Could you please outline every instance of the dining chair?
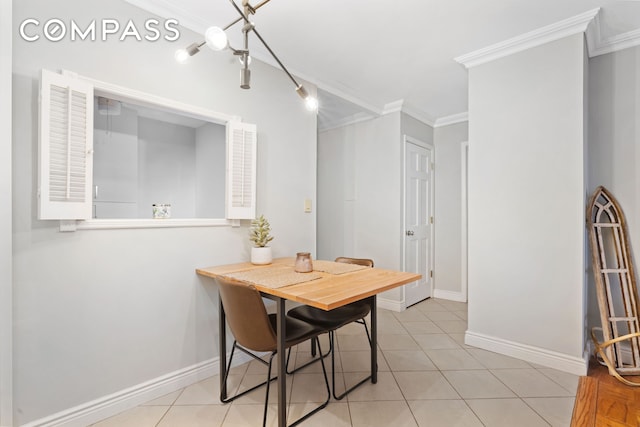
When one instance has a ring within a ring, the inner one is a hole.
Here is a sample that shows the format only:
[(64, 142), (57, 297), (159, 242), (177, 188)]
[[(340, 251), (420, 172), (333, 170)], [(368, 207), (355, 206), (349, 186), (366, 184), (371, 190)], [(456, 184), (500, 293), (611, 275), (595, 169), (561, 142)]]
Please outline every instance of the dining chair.
[[(228, 403), (266, 384), (266, 389), (263, 419), (263, 426), (266, 425), (270, 384), (276, 377), (271, 378), (272, 361), (277, 352), (276, 314), (268, 314), (258, 290), (252, 285), (227, 281), (218, 277), (219, 293), (224, 309), (228, 325), (235, 338), (230, 355), (224, 381), (226, 385), (234, 353), (236, 349), (240, 350), (264, 364), (268, 366), (267, 380), (232, 397), (219, 399), (224, 403)], [(285, 316), (286, 324), (285, 348), (289, 349), (293, 346), (308, 340), (313, 340), (320, 349), (318, 335), (327, 332), (324, 328), (291, 317)], [(326, 406), (329, 401), (331, 394), (324, 362), (321, 358), (322, 366), (327, 393), (326, 401), (291, 424), (293, 426), (298, 424)], [(253, 352), (271, 352), (268, 363)]]
[[(364, 319), (371, 311), (371, 305), (368, 299), (366, 300), (357, 301), (335, 309), (327, 311), (306, 305), (302, 305), (291, 309), (287, 313), (290, 317), (304, 321), (322, 328), (329, 333), (329, 352), (323, 356), (321, 349), (319, 352), (319, 359), (321, 360), (331, 352), (332, 370), (332, 383), (333, 395), (336, 400), (340, 400), (344, 397), (368, 378), (361, 381), (339, 395), (336, 394), (335, 379), (335, 331), (340, 328), (348, 324), (355, 322), (359, 323), (363, 325), (371, 346), (371, 339), (367, 325)], [(337, 257), (334, 262), (362, 265), (368, 267), (374, 267), (374, 261), (369, 259), (342, 257)], [(289, 372), (290, 373), (295, 372), (311, 363), (315, 363), (318, 359), (315, 359)]]

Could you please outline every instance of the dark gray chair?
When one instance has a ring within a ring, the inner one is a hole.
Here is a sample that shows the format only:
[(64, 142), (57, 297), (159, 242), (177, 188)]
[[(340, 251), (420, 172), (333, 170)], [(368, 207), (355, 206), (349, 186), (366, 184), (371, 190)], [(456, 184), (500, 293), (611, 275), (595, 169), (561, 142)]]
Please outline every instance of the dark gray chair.
[[(235, 338), (229, 360), (224, 382), (226, 385), (235, 349), (242, 351), (268, 366), (267, 380), (251, 388), (226, 399), (221, 398), (222, 402), (227, 403), (266, 384), (266, 390), (263, 421), (263, 427), (266, 423), (270, 383), (278, 377), (271, 378), (271, 371), (273, 358), (277, 352), (276, 315), (267, 313), (259, 291), (252, 285), (230, 282), (218, 278), (219, 292), (226, 315), (227, 322)], [(324, 328), (293, 318), (286, 316), (286, 327), (285, 348), (290, 349), (291, 347), (307, 340), (313, 340), (320, 349), (318, 335), (326, 332)], [(298, 424), (326, 406), (331, 396), (324, 361), (320, 358), (322, 365), (327, 393), (326, 401), (291, 424), (293, 426)], [(268, 362), (258, 357), (252, 352), (271, 352)]]
[[(329, 333), (329, 340), (330, 348), (328, 353), (324, 355), (320, 352), (320, 361), (331, 352), (332, 368), (332, 381), (333, 395), (336, 400), (340, 400), (355, 388), (368, 379), (368, 377), (337, 396), (335, 389), (335, 331), (340, 328), (348, 324), (355, 322), (363, 324), (370, 344), (371, 340), (367, 325), (364, 319), (371, 311), (371, 306), (368, 300), (363, 300), (354, 302), (332, 310), (327, 311), (306, 305), (299, 306), (292, 309), (287, 313), (290, 317), (304, 321), (316, 326), (322, 328)], [(347, 263), (373, 267), (375, 263), (370, 259), (353, 258), (343, 257), (337, 257), (334, 262)], [(291, 373), (306, 366), (310, 363), (314, 363), (318, 359), (314, 359), (306, 364), (295, 369)], [(311, 354), (315, 353), (313, 346)]]

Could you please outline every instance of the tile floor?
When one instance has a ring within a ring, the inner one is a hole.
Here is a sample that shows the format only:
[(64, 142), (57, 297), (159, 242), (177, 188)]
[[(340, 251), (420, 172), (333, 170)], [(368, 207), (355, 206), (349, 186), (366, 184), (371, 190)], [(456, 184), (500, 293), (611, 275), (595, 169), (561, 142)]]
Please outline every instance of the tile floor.
[[(367, 427), (408, 426), (450, 427), (457, 426), (517, 427), (540, 426), (569, 426), (578, 380), (576, 376), (464, 345), (467, 313), (466, 304), (430, 298), (400, 313), (379, 309), (379, 384), (367, 383), (354, 391), (341, 401), (332, 400), (327, 407), (300, 425), (307, 426), (363, 426)], [(261, 426), (264, 388), (259, 389), (229, 404), (220, 404), (218, 399), (219, 377), (215, 376), (95, 424), (100, 427), (134, 427)], [(337, 388), (356, 383), (369, 369), (368, 343), (362, 326), (353, 324), (338, 331)], [(288, 377), (289, 415), (290, 422), (296, 419), (315, 402), (323, 401), (325, 392), (319, 364), (314, 364)], [(253, 361), (232, 369), (229, 390), (244, 389), (263, 380), (267, 370), (260, 363)], [(295, 359), (297, 365), (310, 357), (310, 344), (304, 343), (296, 350)], [(277, 426), (275, 404), (269, 410), (268, 426)], [(275, 386), (269, 402), (276, 402)]]

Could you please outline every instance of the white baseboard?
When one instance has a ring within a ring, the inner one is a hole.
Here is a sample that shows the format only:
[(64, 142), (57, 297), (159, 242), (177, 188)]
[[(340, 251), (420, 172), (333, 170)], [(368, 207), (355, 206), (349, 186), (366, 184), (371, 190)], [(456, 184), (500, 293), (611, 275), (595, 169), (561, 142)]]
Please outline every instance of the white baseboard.
[(465, 344), (491, 351), (513, 357), (533, 363), (577, 375), (583, 376), (587, 374), (588, 364), (588, 357), (585, 355), (581, 358), (560, 353), (545, 349), (527, 345), (481, 334), (467, 331), (465, 335)]
[[(21, 427), (83, 427), (105, 419), (149, 401), (193, 384), (219, 373), (219, 358), (217, 357), (173, 372), (140, 384), (57, 413), (22, 425)], [(232, 366), (243, 364), (252, 359), (244, 353), (237, 352)]]
[(377, 307), (397, 312), (403, 312), (406, 308), (404, 302), (386, 299), (378, 297), (377, 300)]
[(460, 302), (466, 302), (465, 298), (461, 292), (450, 291), (438, 289), (434, 289), (433, 297), (435, 298), (448, 300)]

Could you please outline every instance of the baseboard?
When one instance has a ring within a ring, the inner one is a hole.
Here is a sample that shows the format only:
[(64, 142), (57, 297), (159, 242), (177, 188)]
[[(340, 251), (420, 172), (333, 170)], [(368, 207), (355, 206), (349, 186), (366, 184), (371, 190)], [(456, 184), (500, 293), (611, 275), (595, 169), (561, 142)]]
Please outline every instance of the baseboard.
[(575, 357), (541, 348), (527, 345), (481, 334), (467, 331), (465, 335), (465, 344), (513, 357), (533, 363), (577, 375), (583, 376), (587, 374), (588, 364), (588, 358)]
[(406, 308), (404, 302), (396, 301), (378, 297), (377, 300), (377, 307), (397, 312), (403, 312)]
[(450, 291), (438, 289), (434, 289), (433, 296), (435, 298), (448, 300), (460, 302), (466, 302), (466, 299), (461, 292)]
[[(219, 358), (217, 357), (173, 372), (154, 379), (120, 391), (37, 420), (22, 425), (21, 427), (83, 427), (105, 419), (149, 401), (193, 384), (219, 373)], [(234, 356), (233, 367), (253, 360), (247, 355), (241, 353)]]

